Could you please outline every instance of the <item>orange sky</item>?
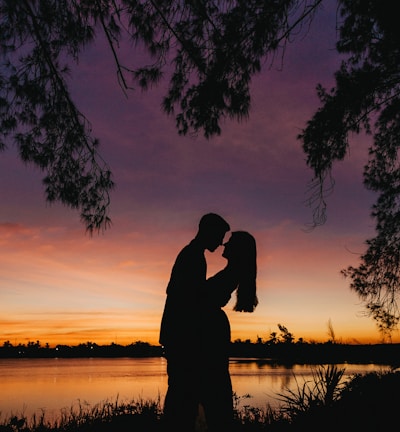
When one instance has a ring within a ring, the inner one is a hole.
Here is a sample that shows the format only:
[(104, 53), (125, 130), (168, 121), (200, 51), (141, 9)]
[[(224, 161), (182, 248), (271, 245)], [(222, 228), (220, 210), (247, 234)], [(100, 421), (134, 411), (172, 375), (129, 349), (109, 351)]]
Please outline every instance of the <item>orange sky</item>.
[[(363, 306), (339, 271), (349, 265), (357, 265), (359, 256), (365, 249), (364, 241), (373, 235), (374, 222), (368, 216), (375, 197), (362, 186), (362, 169), (367, 157), (368, 140), (363, 136), (352, 139), (350, 156), (333, 170), (337, 187), (328, 202), (328, 222), (310, 233), (304, 230), (313, 217), (304, 202), (312, 173), (306, 168), (304, 155), (296, 136), (318, 106), (315, 90), (316, 83), (333, 84), (332, 75), (340, 62), (334, 52), (335, 30), (334, 16), (327, 6), (306, 38), (288, 46), (282, 70), (266, 68), (254, 81), (252, 88), (253, 103), (249, 121), (239, 124), (226, 121), (221, 136), (207, 141), (201, 137), (178, 137), (173, 120), (160, 112), (160, 103), (164, 85), (147, 93), (133, 92), (126, 99), (118, 85), (110, 53), (100, 44), (90, 49), (72, 74), (71, 83), (74, 98), (92, 123), (94, 133), (100, 140), (102, 152), (113, 171), (116, 188), (112, 196), (111, 215), (114, 225), (102, 235), (87, 236), (76, 212), (59, 205), (48, 206), (45, 202), (40, 172), (19, 162), (12, 146), (0, 156), (0, 244), (0, 342), (23, 343), (39, 340), (43, 344), (74, 344), (90, 341), (100, 344), (116, 343), (125, 344), (140, 340), (156, 344), (169, 274), (177, 252), (194, 236), (200, 215), (210, 211), (219, 213), (230, 222), (232, 230), (245, 229), (255, 236), (258, 246), (258, 287), (259, 305), (254, 314), (232, 313), (233, 299), (226, 309), (231, 322), (233, 339), (267, 339), (282, 323), (298, 339), (328, 341), (328, 322), (332, 325), (337, 341), (356, 343), (376, 343), (382, 340), (373, 321), (363, 315)], [(220, 250), (208, 255), (210, 275), (224, 265)], [(400, 341), (396, 332), (392, 341)]]

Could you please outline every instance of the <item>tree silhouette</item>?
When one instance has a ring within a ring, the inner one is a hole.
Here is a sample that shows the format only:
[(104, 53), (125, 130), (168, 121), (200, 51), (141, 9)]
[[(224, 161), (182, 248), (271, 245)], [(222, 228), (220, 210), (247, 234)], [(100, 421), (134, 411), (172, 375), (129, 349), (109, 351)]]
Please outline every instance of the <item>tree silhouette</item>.
[(329, 91), (319, 85), (318, 94), (322, 104), (300, 135), (307, 158), (307, 164), (314, 170), (315, 176), (309, 204), (313, 207), (315, 225), (324, 223), (326, 218), (326, 195), (334, 185), (331, 171), (333, 163), (344, 158), (349, 150), (349, 134), (363, 131), (373, 136), (373, 143), (369, 150), (369, 160), (364, 170), (364, 187), (378, 193), (378, 198), (372, 208), (372, 216), (376, 221), (376, 237), (366, 241), (367, 250), (361, 257), (359, 267), (350, 266), (342, 271), (343, 275), (351, 280), (351, 286), (365, 304), (367, 314), (373, 318), (384, 335), (389, 335), (396, 327), (400, 318), (398, 304), (400, 285), (400, 171), (399, 163), (400, 129), (400, 30), (396, 16), (393, 12), (393, 2), (388, 0), (378, 1), (347, 0), (339, 1), (341, 21), (337, 51), (347, 56), (336, 73), (336, 87)]
[[(107, 227), (110, 223), (109, 212), (110, 192), (114, 186), (110, 169), (100, 156), (98, 140), (93, 137), (90, 123), (71, 98), (68, 87), (69, 64), (77, 63), (85, 46), (95, 42), (99, 33), (105, 36), (116, 64), (119, 83), (125, 92), (135, 85), (145, 89), (159, 82), (170, 64), (174, 65), (169, 81), (168, 91), (162, 102), (163, 110), (174, 117), (179, 134), (202, 131), (206, 137), (221, 133), (220, 120), (226, 117), (239, 120), (249, 115), (250, 101), (249, 85), (253, 75), (260, 71), (262, 59), (282, 53), (288, 39), (312, 18), (319, 1), (303, 1), (283, 0), (275, 2), (258, 1), (160, 0), (156, 1), (114, 0), (24, 0), (18, 1), (0, 0), (0, 34), (2, 65), (0, 76), (0, 150), (11, 142), (16, 145), (23, 161), (34, 164), (45, 172), (44, 182), (47, 201), (57, 201), (80, 210), (81, 218), (89, 232)], [(153, 63), (133, 69), (122, 64), (118, 56), (118, 46), (125, 37), (148, 51)]]

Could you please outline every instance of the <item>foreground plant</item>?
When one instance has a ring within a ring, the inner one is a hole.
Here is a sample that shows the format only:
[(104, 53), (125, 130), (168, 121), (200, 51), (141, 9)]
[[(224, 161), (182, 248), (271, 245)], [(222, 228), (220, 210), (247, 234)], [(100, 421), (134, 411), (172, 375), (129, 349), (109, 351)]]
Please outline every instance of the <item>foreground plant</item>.
[(307, 413), (316, 408), (331, 406), (339, 397), (341, 390), (346, 383), (342, 381), (345, 370), (344, 368), (339, 369), (336, 365), (330, 365), (326, 366), (320, 365), (312, 370), (312, 381), (304, 381), (301, 385), (295, 376), (297, 386), (295, 390), (287, 389), (285, 394), (278, 394), (278, 398), (282, 403), (281, 410), (289, 419), (293, 420), (302, 413)]
[(362, 375), (356, 374), (347, 380), (343, 380), (344, 369), (340, 369), (335, 365), (331, 365), (325, 368), (319, 365), (313, 374), (313, 382), (305, 382), (294, 391), (288, 390), (286, 394), (279, 394), (282, 404), (280, 411), (288, 421), (287, 428), (281, 430), (319, 432), (325, 428), (329, 430), (338, 430), (342, 432), (353, 431), (373, 432), (393, 429), (391, 426), (397, 419), (398, 401), (393, 395), (397, 394), (400, 383), (400, 371), (390, 371), (373, 372)]

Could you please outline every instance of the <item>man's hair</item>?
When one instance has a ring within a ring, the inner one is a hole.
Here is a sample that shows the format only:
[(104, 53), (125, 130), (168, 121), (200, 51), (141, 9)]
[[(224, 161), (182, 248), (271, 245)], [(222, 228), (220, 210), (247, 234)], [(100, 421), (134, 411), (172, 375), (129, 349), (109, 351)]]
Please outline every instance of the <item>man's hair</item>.
[(199, 231), (224, 231), (226, 232), (230, 230), (230, 226), (229, 225), (222, 217), (217, 214), (213, 213), (209, 213), (202, 216), (199, 223)]

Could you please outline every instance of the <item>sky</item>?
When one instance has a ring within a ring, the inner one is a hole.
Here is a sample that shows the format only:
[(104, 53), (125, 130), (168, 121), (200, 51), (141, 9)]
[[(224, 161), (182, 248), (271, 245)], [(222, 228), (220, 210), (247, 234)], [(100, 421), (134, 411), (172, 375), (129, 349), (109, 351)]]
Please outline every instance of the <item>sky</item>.
[[(77, 212), (59, 204), (47, 204), (41, 180), (44, 175), (37, 168), (21, 163), (12, 144), (0, 156), (0, 344), (9, 341), (14, 344), (40, 340), (41, 344), (116, 343), (126, 345), (139, 340), (157, 345), (159, 328), (170, 272), (177, 254), (196, 234), (199, 219), (204, 213), (217, 212), (229, 222), (232, 230), (247, 230), (256, 238), (258, 258), (257, 293), (260, 302), (253, 314), (233, 312), (234, 297), (225, 308), (231, 323), (232, 339), (268, 340), (272, 332), (279, 332), (278, 324), (284, 325), (294, 336), (312, 342), (326, 342), (334, 335), (336, 341), (347, 343), (380, 343), (382, 339), (373, 320), (365, 315), (364, 305), (339, 272), (350, 265), (358, 265), (360, 256), (366, 249), (365, 240), (374, 236), (374, 222), (369, 215), (375, 196), (363, 187), (362, 172), (368, 156), (369, 139), (362, 134), (351, 138), (349, 155), (334, 167), (335, 188), (328, 200), (328, 218), (325, 224), (311, 231), (307, 229), (312, 219), (311, 209), (305, 205), (309, 183), (312, 176), (297, 136), (319, 106), (315, 88), (318, 82), (329, 88), (340, 60), (335, 50), (336, 31), (334, 2), (328, 0), (308, 33), (287, 46), (283, 63), (266, 64), (251, 85), (252, 104), (249, 119), (241, 122), (224, 121), (221, 136), (206, 140), (202, 135), (179, 137), (173, 119), (159, 109), (166, 82), (146, 92), (135, 90), (125, 95), (119, 86), (111, 54), (102, 41), (89, 48), (71, 73), (70, 82), (72, 97), (92, 124), (93, 133), (100, 141), (100, 152), (111, 168), (116, 187), (111, 196), (111, 228), (100, 234), (87, 235)], [(212, 254), (207, 252), (208, 274), (213, 274), (225, 265), (221, 246)], [(399, 334), (394, 332), (392, 340), (399, 341)]]

